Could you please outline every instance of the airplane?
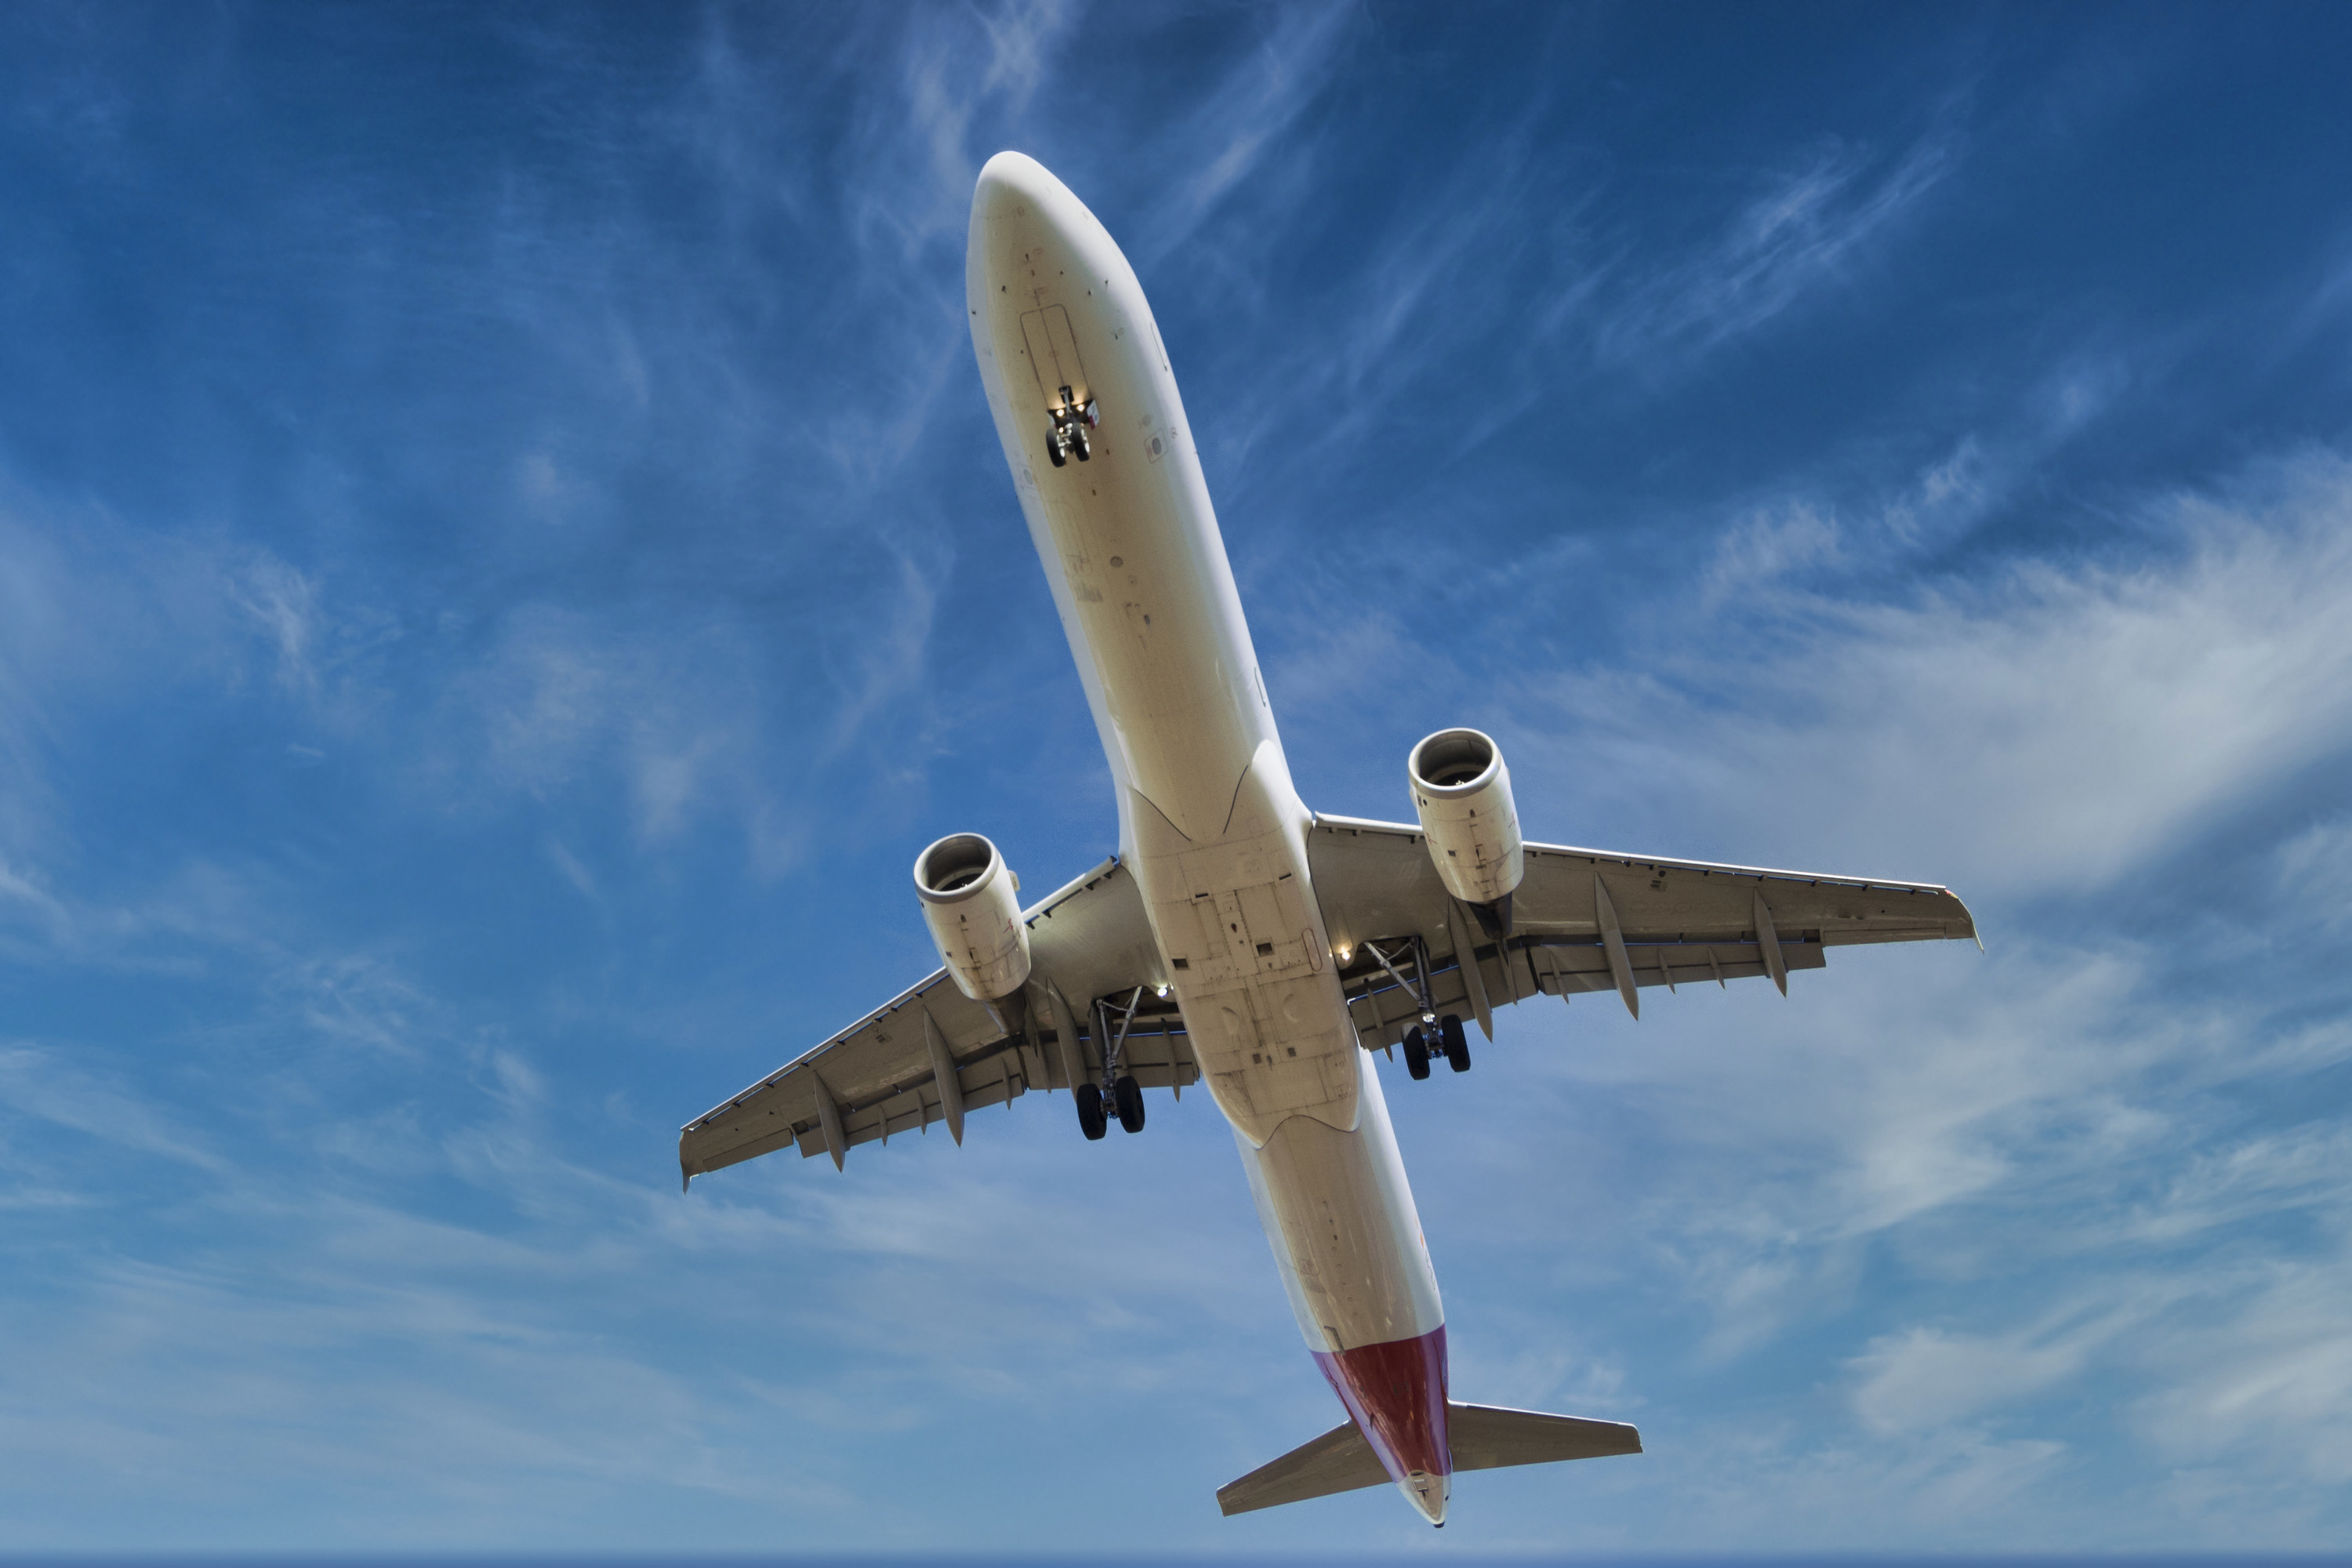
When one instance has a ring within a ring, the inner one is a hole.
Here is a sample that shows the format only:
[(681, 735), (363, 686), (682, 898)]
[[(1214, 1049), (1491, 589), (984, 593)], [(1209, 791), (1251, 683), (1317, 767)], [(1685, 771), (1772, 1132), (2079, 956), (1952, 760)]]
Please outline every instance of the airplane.
[(843, 1167), (851, 1148), (943, 1122), (960, 1146), (969, 1112), (1040, 1090), (1069, 1089), (1086, 1139), (1145, 1129), (1145, 1090), (1205, 1084), (1231, 1129), (1297, 1325), (1347, 1421), (1218, 1490), (1226, 1515), (1392, 1482), (1425, 1521), (1444, 1525), (1456, 1471), (1641, 1452), (1634, 1426), (1454, 1401), (1439, 1289), (1373, 1059), (1402, 1058), (1410, 1080), (1472, 1067), (1465, 1010), (1489, 1041), (1497, 1007), (1613, 991), (1638, 1020), (1642, 989), (1767, 977), (1786, 995), (1790, 973), (1823, 967), (1830, 946), (1976, 936), (1967, 908), (1946, 889), (1523, 842), (1507, 769), (1493, 738), (1469, 727), (1438, 730), (1407, 755), (1412, 825), (1317, 814), (1295, 790), (1170, 358), (1136, 274), (1100, 221), (1045, 166), (1009, 150), (985, 163), (972, 198), (966, 265), (969, 324), (982, 381), (1025, 519), (1072, 650), (1117, 790), (1118, 853), (1025, 909), (996, 845), (975, 832), (943, 837), (916, 857), (913, 889), (943, 967), (682, 1129), (682, 1180), (789, 1147)]

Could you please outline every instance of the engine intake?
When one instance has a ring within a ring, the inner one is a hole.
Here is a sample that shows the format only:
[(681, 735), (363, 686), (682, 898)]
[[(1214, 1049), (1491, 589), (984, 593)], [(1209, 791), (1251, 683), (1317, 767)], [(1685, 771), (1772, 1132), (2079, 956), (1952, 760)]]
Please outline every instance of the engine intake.
[(956, 834), (941, 838), (926, 848), (915, 861), (914, 879), (926, 921), (957, 988), (974, 1002), (990, 1003), (1011, 996), (1028, 980), (1032, 967), (1028, 931), (1020, 916), (1017, 879), (1008, 870), (992, 841), (975, 834)]
[(1492, 738), (1473, 729), (1450, 729), (1432, 734), (1417, 744), (1409, 754), (1408, 772), (1420, 820), (1441, 879), (1451, 895), (1480, 910), (1488, 922), (1508, 928), (1507, 900), (1524, 878), (1523, 845), (1507, 768)]

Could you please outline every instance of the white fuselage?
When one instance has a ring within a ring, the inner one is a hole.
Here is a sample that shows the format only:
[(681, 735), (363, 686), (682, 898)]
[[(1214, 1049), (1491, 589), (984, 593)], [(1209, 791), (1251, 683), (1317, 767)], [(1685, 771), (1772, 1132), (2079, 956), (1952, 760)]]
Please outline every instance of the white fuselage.
[[(1451, 1465), (1444, 1449), (1443, 1309), (1380, 1087), (1347, 1011), (1305, 851), (1311, 815), (1294, 790), (1182, 404), (1148, 303), (1125, 258), (1095, 216), (1047, 171), (1021, 154), (1001, 153), (986, 166), (974, 198), (967, 262), (969, 320), (982, 380), (1026, 519), (1076, 658), (1118, 795), (1121, 855), (1139, 887), (1195, 1059), (1235, 1136), (1286, 1291), (1309, 1347), (1416, 1507), (1442, 1521)], [(1413, 1415), (1361, 1407), (1375, 1371), (1433, 1346), (1437, 1432), (1412, 1436)], [(1051, 463), (1053, 411), (1067, 386), (1071, 403), (1094, 405), (1088, 459)]]

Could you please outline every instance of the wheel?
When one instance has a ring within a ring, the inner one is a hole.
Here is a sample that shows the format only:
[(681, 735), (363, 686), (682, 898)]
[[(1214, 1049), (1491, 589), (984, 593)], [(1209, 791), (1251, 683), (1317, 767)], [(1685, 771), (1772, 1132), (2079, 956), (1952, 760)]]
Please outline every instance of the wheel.
[(1469, 1070), (1471, 1064), (1470, 1051), (1459, 1016), (1448, 1015), (1441, 1019), (1440, 1027), (1443, 1051), (1452, 1069), (1457, 1073)]
[(1115, 1081), (1113, 1096), (1117, 1119), (1124, 1130), (1130, 1134), (1141, 1131), (1146, 1124), (1146, 1109), (1140, 1087), (1132, 1075), (1123, 1075)]
[(1066, 467), (1067, 459), (1063, 442), (1058, 433), (1049, 439), (1049, 458), (1053, 466), (1056, 468)]
[(1090, 460), (1090, 444), (1084, 427), (1073, 427), (1071, 434), (1071, 445), (1076, 457), (1082, 462)]
[(1431, 1067), (1428, 1049), (1422, 1026), (1416, 1025), (1406, 1032), (1402, 1042), (1409, 1076), (1417, 1080), (1425, 1079), (1430, 1076)]
[(1107, 1133), (1107, 1121), (1100, 1088), (1097, 1084), (1087, 1082), (1078, 1085), (1074, 1092), (1079, 1121), (1085, 1136), (1090, 1141), (1101, 1140)]

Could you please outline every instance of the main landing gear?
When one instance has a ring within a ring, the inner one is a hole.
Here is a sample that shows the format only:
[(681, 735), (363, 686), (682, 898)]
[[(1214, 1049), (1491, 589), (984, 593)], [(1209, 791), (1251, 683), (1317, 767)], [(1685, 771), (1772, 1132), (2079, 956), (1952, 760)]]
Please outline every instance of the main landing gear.
[(1095, 1003), (1095, 1037), (1103, 1046), (1100, 1080), (1080, 1083), (1073, 1090), (1082, 1132), (1091, 1142), (1106, 1137), (1109, 1121), (1114, 1116), (1124, 1131), (1131, 1134), (1142, 1131), (1147, 1121), (1141, 1088), (1133, 1075), (1121, 1071), (1124, 1044), (1145, 990), (1139, 985), (1123, 1006), (1103, 998)]
[[(1409, 1076), (1419, 1081), (1430, 1077), (1433, 1056), (1442, 1055), (1454, 1073), (1468, 1071), (1472, 1059), (1462, 1023), (1457, 1014), (1436, 1015), (1429, 984), (1430, 962), (1425, 943), (1417, 936), (1388, 952), (1370, 941), (1360, 944), (1419, 1005), (1420, 1020), (1406, 1031), (1401, 1042)], [(1399, 968), (1400, 962), (1409, 963), (1412, 973), (1410, 980)]]
[(1407, 1031), (1402, 1042), (1409, 1073), (1417, 1079), (1424, 1079), (1430, 1075), (1432, 1054), (1442, 1054), (1454, 1072), (1468, 1071), (1471, 1064), (1469, 1049), (1459, 1016), (1448, 1014), (1430, 1024), (1418, 1024)]
[(1050, 462), (1056, 468), (1065, 467), (1072, 455), (1083, 463), (1090, 459), (1091, 450), (1088, 431), (1100, 424), (1097, 405), (1091, 397), (1080, 405), (1068, 385), (1060, 386), (1058, 403), (1049, 411), (1051, 422), (1048, 439)]

